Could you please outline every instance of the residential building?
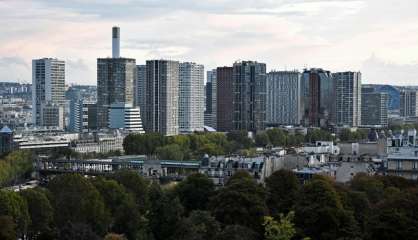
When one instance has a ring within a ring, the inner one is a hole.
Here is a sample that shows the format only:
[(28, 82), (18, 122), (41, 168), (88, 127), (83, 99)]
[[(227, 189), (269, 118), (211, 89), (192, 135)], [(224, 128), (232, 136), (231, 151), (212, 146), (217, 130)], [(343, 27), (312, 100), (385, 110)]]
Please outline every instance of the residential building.
[(330, 73), (332, 72), (321, 69), (314, 68), (312, 69), (305, 69), (302, 75), (302, 87), (303, 99), (302, 103), (304, 111), (303, 121), (306, 126), (319, 127), (323, 127), (335, 124), (335, 109), (336, 101), (335, 83)]
[(404, 90), (400, 92), (400, 116), (405, 117), (417, 117), (418, 115), (418, 99), (417, 94), (418, 96), (418, 91), (414, 90)]
[(72, 101), (70, 105), (70, 121), (69, 130), (73, 132), (88, 132), (90, 128), (91, 129), (95, 129), (95, 124), (91, 125), (92, 121), (88, 118), (94, 114), (89, 112), (96, 106), (95, 102), (83, 100), (81, 99), (77, 101)]
[(179, 68), (179, 121), (178, 119), (180, 133), (191, 133), (195, 131), (203, 131), (204, 121), (204, 66), (194, 63), (184, 62), (186, 63), (180, 63)]
[(146, 62), (146, 73), (147, 71), (145, 89), (146, 94), (145, 105), (145, 115), (143, 119), (143, 122), (146, 132), (158, 132), (164, 135), (177, 135), (179, 132), (178, 116), (179, 110), (178, 111), (179, 85), (179, 61), (163, 60), (150, 60)]
[(146, 93), (145, 95), (146, 87), (146, 65), (137, 65), (136, 68), (136, 73), (135, 90), (134, 105), (139, 107), (141, 112), (141, 117), (145, 115), (144, 111), (145, 109)]
[(205, 126), (208, 126), (216, 129), (216, 125), (217, 101), (217, 83), (216, 79), (217, 75), (217, 71), (218, 70), (214, 69), (213, 70), (207, 71), (207, 76), (206, 89), (205, 94), (206, 92), (206, 103), (205, 116), (205, 120), (204, 122)]
[[(64, 119), (64, 111), (49, 111), (48, 114), (42, 114), (42, 109), (47, 107), (46, 105), (58, 108), (63, 107), (65, 102), (65, 62), (61, 60), (49, 58), (44, 58), (42, 59), (38, 59), (32, 60), (32, 97), (33, 123), (37, 126), (45, 126), (44, 123), (52, 124), (52, 122), (47, 119), (42, 119), (43, 116), (56, 118), (59, 119)], [(55, 125), (52, 126), (64, 127), (64, 122), (59, 121), (55, 121)], [(54, 113), (63, 115), (50, 116)]]
[(267, 91), (267, 104), (266, 115), (268, 124), (283, 125), (299, 125), (302, 119), (301, 92), (301, 74), (297, 71), (273, 71), (267, 74), (267, 81), (266, 85)]
[(109, 129), (122, 129), (128, 131), (126, 132), (144, 133), (142, 125), (141, 117), (139, 108), (135, 107), (131, 104), (119, 103), (115, 103), (110, 105), (109, 112)]
[(266, 64), (252, 61), (243, 61), (234, 63), (233, 68), (233, 129), (238, 130), (257, 131), (265, 129), (266, 121)]
[(376, 125), (383, 126), (388, 126), (388, 105), (389, 97), (387, 93), (383, 92), (373, 92), (365, 91), (367, 92), (362, 92), (361, 101), (362, 102), (361, 107), (361, 124), (365, 126), (372, 126)]
[(217, 67), (217, 75), (216, 80), (217, 78), (216, 97), (216, 120), (217, 130), (221, 132), (227, 132), (233, 130), (233, 77), (232, 79), (233, 73), (233, 67)]
[(331, 74), (335, 83), (336, 89), (336, 124), (341, 126), (345, 126), (356, 127), (361, 125), (361, 72), (339, 72)]
[(65, 129), (65, 123), (64, 112), (65, 110), (63, 105), (58, 104), (54, 104), (48, 103), (49, 104), (45, 104), (41, 105), (40, 113), (41, 119), (40, 126), (49, 127), (57, 127), (61, 129)]
[(98, 121), (97, 126), (99, 129), (108, 127), (108, 114), (110, 105), (114, 103), (121, 103), (134, 104), (134, 81), (136, 78), (136, 63), (135, 59), (123, 58), (119, 57), (119, 37), (120, 32), (119, 28), (114, 27), (112, 31), (113, 46), (112, 50), (113, 54), (113, 58), (97, 58), (97, 120)]

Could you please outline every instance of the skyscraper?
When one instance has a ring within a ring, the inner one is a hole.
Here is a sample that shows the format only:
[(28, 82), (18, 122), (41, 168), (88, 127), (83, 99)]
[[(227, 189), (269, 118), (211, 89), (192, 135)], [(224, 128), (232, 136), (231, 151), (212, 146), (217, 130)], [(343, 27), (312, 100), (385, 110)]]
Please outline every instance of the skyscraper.
[(253, 131), (264, 130), (266, 122), (266, 64), (251, 61), (235, 62), (233, 68), (233, 126), (235, 130), (242, 130)]
[(146, 81), (146, 65), (137, 65), (136, 68), (136, 74), (134, 100), (135, 98), (135, 106), (139, 106), (141, 114), (141, 116), (145, 116), (144, 109), (145, 111), (145, 104), (146, 96), (145, 91), (146, 91), (145, 87)]
[(418, 91), (414, 90), (402, 90), (400, 93), (400, 115), (403, 117), (417, 117), (418, 115)]
[(216, 129), (216, 118), (217, 108), (216, 110), (217, 104), (217, 83), (216, 79), (217, 75), (217, 71), (218, 70), (214, 69), (207, 72), (206, 93), (206, 102), (205, 121), (205, 125), (208, 126), (212, 127)]
[(336, 124), (345, 126), (343, 125), (351, 126), (355, 127), (361, 125), (361, 72), (340, 72), (338, 73), (333, 73), (332, 76), (336, 86)]
[(278, 124), (283, 124), (300, 125), (302, 117), (301, 98), (301, 74), (297, 71), (274, 71), (267, 74), (267, 82), (266, 86), (267, 90), (267, 108), (266, 112), (267, 118), (267, 123), (275, 125)]
[(217, 130), (223, 132), (227, 132), (233, 130), (233, 77), (232, 79), (233, 73), (233, 67), (218, 67), (217, 70), (217, 78), (216, 76), (217, 81), (216, 94), (217, 95), (216, 100), (216, 112)]
[(141, 118), (140, 112), (139, 108), (135, 107), (131, 104), (119, 103), (115, 103), (110, 105), (109, 112), (109, 128), (114, 129), (123, 129), (129, 132), (140, 133), (144, 133)]
[(330, 72), (322, 69), (305, 69), (302, 75), (302, 87), (303, 99), (302, 103), (304, 110), (304, 117), (303, 121), (306, 126), (323, 127), (329, 125), (335, 124), (335, 108), (336, 104), (335, 99), (335, 84), (332, 77)]
[(184, 62), (186, 63), (180, 63), (179, 76), (179, 129), (180, 133), (188, 133), (196, 131), (203, 131), (204, 121), (204, 66), (194, 63)]
[[(37, 126), (54, 126), (64, 128), (64, 113), (63, 109), (65, 101), (65, 62), (61, 60), (49, 58), (32, 60), (32, 85), (33, 123)], [(43, 116), (58, 119), (54, 123), (42, 118)], [(62, 111), (47, 111), (47, 106), (49, 110), (52, 106), (56, 109), (62, 108)], [(52, 116), (46, 113), (51, 113), (62, 114), (62, 116), (58, 115)]]
[(158, 132), (165, 135), (177, 135), (179, 131), (178, 117), (179, 79), (179, 62), (167, 60), (150, 60), (146, 62), (146, 82), (145, 89), (146, 95), (145, 106), (145, 115), (143, 118), (143, 122), (146, 132)]
[(97, 122), (97, 128), (108, 128), (108, 114), (110, 105), (116, 103), (121, 103), (134, 104), (134, 81), (136, 78), (136, 66), (135, 59), (123, 58), (119, 57), (119, 28), (115, 27), (112, 29), (112, 33), (113, 47), (112, 45), (113, 58), (101, 58), (97, 59)]
[(361, 109), (361, 124), (367, 126), (379, 125), (384, 126), (388, 126), (388, 110), (389, 94), (382, 92), (377, 92), (369, 91), (369, 89), (364, 89), (361, 96), (362, 100)]

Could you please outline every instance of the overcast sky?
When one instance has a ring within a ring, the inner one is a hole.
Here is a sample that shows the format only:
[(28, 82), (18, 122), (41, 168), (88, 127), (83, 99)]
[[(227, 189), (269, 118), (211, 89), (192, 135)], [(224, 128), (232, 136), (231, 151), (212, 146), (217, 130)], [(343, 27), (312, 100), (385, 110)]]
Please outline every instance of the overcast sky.
[(237, 60), (254, 60), (267, 63), (268, 70), (301, 69), (305, 67), (319, 67), (333, 71), (362, 71), (364, 83), (384, 83), (398, 85), (418, 85), (418, 0), (412, 0), (205, 0), (77, 0), (73, 1), (55, 0), (0, 0), (0, 81), (22, 81), (31, 82), (31, 59), (54, 56), (67, 62), (66, 83), (96, 84), (96, 58), (111, 56), (111, 27), (117, 25), (121, 27), (121, 56), (137, 59), (137, 64), (144, 64), (147, 59), (163, 58), (204, 64), (206, 70), (219, 66), (230, 65)]

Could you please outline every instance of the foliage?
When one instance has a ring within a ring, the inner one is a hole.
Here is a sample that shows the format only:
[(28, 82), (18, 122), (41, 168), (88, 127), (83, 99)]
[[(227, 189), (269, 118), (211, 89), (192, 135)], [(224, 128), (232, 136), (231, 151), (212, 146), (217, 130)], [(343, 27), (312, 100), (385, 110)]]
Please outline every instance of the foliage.
[(265, 230), (265, 239), (268, 240), (291, 240), (295, 234), (296, 232), (293, 222), (292, 222), (294, 218), (294, 212), (290, 211), (286, 216), (282, 214), (280, 214), (280, 219), (281, 220), (277, 221), (272, 217), (268, 216), (264, 217), (264, 223), (263, 223)]
[(17, 239), (17, 234), (15, 230), (16, 229), (16, 225), (12, 217), (2, 215), (4, 216), (0, 216), (0, 239), (5, 240), (13, 240)]
[(356, 141), (363, 140), (368, 138), (368, 134), (367, 130), (361, 129), (357, 129), (356, 131), (352, 131), (349, 129), (344, 129), (340, 132), (339, 137), (340, 141), (345, 142), (351, 142)]
[(126, 239), (123, 235), (111, 233), (110, 233), (106, 235), (104, 239), (105, 240), (126, 240)]
[(156, 153), (159, 159), (168, 160), (183, 160), (184, 158), (184, 153), (179, 144), (170, 144), (168, 145), (167, 145), (159, 147), (156, 149)]
[(4, 186), (11, 183), (15, 181), (23, 178), (31, 173), (33, 168), (32, 161), (32, 155), (30, 151), (15, 151), (10, 153), (2, 159), (0, 159), (0, 186)]
[(178, 184), (175, 190), (182, 204), (187, 212), (195, 210), (206, 210), (210, 197), (214, 194), (215, 188), (213, 181), (205, 175), (201, 174), (195, 174), (188, 176), (185, 180)]
[(0, 216), (7, 216), (11, 217), (16, 224), (16, 228), (18, 236), (22, 236), (23, 234), (27, 232), (28, 224), (29, 226), (30, 221), (27, 204), (25, 200), (17, 193), (10, 191), (4, 190), (0, 190)]
[(288, 171), (284, 170), (275, 171), (271, 176), (266, 179), (266, 188), (268, 193), (267, 198), (267, 205), (272, 216), (276, 216), (280, 213), (285, 213), (289, 212), (297, 198), (297, 194), (299, 190), (300, 186), (299, 181), (293, 172)]
[(219, 234), (216, 239), (219, 240), (255, 240), (259, 239), (259, 238), (256, 232), (255, 232), (250, 228), (238, 225), (227, 225)]
[(209, 212), (201, 211), (192, 211), (189, 217), (183, 219), (175, 235), (175, 240), (215, 240), (220, 230), (220, 226), (219, 222), (217, 222), (215, 218), (211, 216)]
[(312, 129), (314, 130), (309, 130), (306, 136), (305, 137), (305, 142), (314, 143), (317, 141), (331, 141), (335, 140), (333, 135), (329, 132), (325, 130), (319, 129)]

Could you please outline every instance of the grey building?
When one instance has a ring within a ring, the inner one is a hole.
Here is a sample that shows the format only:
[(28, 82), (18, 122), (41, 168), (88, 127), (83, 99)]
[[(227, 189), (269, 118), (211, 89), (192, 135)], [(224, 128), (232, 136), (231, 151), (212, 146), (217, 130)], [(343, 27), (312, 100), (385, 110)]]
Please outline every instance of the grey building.
[(379, 125), (384, 126), (388, 126), (388, 107), (389, 97), (387, 93), (381, 92), (376, 92), (366, 91), (369, 89), (365, 89), (361, 96), (362, 100), (361, 111), (361, 124), (367, 126)]
[(361, 125), (361, 72), (340, 72), (331, 74), (335, 82), (336, 90), (336, 124), (342, 126), (350, 126), (355, 127)]
[(115, 103), (110, 106), (109, 111), (109, 129), (121, 129), (125, 130), (129, 132), (140, 133), (144, 133), (141, 118), (139, 107), (135, 107), (131, 104), (119, 103)]
[(217, 73), (216, 102), (216, 122), (217, 130), (223, 132), (227, 132), (233, 130), (233, 67), (217, 67)]
[(91, 129), (95, 129), (95, 123), (92, 127), (92, 125), (88, 123), (92, 121), (88, 118), (90, 117), (94, 114), (89, 111), (93, 111), (94, 107), (91, 106), (96, 106), (95, 102), (80, 99), (77, 101), (72, 101), (70, 105), (70, 119), (69, 130), (73, 132), (88, 132), (90, 128)]
[(213, 70), (207, 71), (207, 79), (205, 91), (206, 97), (205, 121), (205, 125), (208, 126), (212, 127), (216, 129), (216, 125), (217, 101), (217, 71), (218, 70), (214, 69)]
[(139, 107), (142, 115), (144, 114), (143, 109), (145, 109), (145, 93), (146, 73), (146, 65), (137, 65), (136, 68), (136, 76), (134, 94), (134, 105)]
[[(61, 60), (49, 58), (32, 60), (32, 99), (33, 121), (34, 125), (39, 126), (44, 126), (43, 123), (51, 123), (47, 119), (43, 120), (42, 117), (42, 109), (48, 105), (49, 107), (53, 106), (57, 108), (63, 107), (65, 103), (65, 62)], [(56, 127), (64, 128), (64, 112), (56, 111), (54, 112), (58, 114), (62, 114), (62, 116), (57, 115), (54, 117), (63, 121), (57, 123)], [(51, 116), (49, 115), (44, 115), (45, 116)]]
[(302, 102), (304, 113), (303, 121), (306, 126), (323, 127), (335, 124), (335, 114), (336, 98), (335, 83), (330, 73), (332, 72), (321, 69), (314, 68), (312, 69), (305, 69), (302, 75)]
[(123, 58), (119, 57), (119, 39), (120, 33), (119, 28), (115, 27), (112, 29), (113, 51), (113, 58), (98, 58), (97, 63), (97, 128), (107, 128), (108, 124), (108, 114), (110, 105), (116, 103), (121, 103), (134, 104), (134, 82), (136, 79), (136, 63), (135, 59)]
[(417, 95), (418, 91), (410, 90), (404, 90), (400, 92), (400, 115), (403, 117), (417, 117), (418, 115), (418, 99)]
[(146, 79), (145, 90), (146, 94), (145, 105), (145, 116), (143, 116), (143, 123), (146, 132), (158, 132), (164, 135), (177, 135), (179, 132), (178, 116), (179, 80), (179, 61), (163, 60), (148, 60), (146, 63)]
[(268, 124), (289, 125), (300, 125), (302, 117), (301, 92), (301, 74), (297, 71), (272, 71), (267, 74), (267, 80), (266, 84), (267, 92), (267, 106), (266, 115)]
[(186, 63), (180, 63), (179, 68), (179, 129), (180, 133), (190, 133), (196, 131), (203, 131), (204, 121), (204, 66), (194, 63), (184, 62)]
[(252, 61), (243, 61), (234, 63), (233, 68), (233, 129), (238, 130), (257, 131), (265, 129), (266, 121), (266, 64)]

